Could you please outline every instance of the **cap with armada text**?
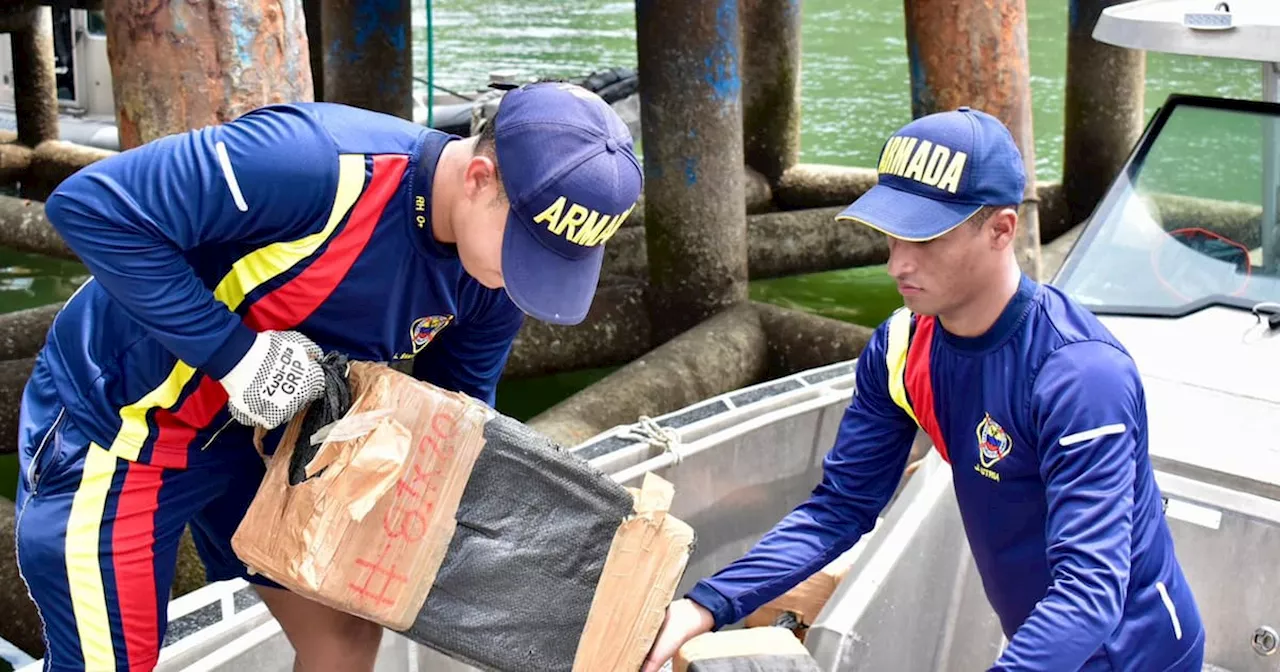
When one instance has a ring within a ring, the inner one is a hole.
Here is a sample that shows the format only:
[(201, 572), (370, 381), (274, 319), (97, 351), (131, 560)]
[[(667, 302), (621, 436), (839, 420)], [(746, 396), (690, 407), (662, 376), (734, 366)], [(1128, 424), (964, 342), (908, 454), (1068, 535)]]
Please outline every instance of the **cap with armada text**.
[(497, 163), (511, 207), (502, 246), (502, 270), (508, 295), (521, 310), (539, 320), (555, 324), (577, 324), (585, 318), (597, 288), (605, 245), (631, 213), (641, 193), (643, 177), (628, 127), (603, 99), (581, 87), (561, 82), (540, 82), (514, 89), (504, 94), (494, 119)]
[(927, 115), (908, 123), (889, 139), (882, 150), (878, 165), (878, 183), (839, 214), (836, 219), (857, 221), (900, 240), (922, 242), (941, 236), (962, 223), (984, 206), (1019, 205), (1024, 198), (1025, 172), (1022, 157), (1009, 130), (994, 116), (967, 106), (956, 110)]

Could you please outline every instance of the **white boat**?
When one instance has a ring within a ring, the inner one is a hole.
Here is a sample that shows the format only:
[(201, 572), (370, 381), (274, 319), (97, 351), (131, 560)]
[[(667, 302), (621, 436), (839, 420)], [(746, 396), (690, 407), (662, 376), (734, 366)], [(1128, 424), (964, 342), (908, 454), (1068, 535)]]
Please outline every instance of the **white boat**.
[[(1135, 357), (1147, 391), (1151, 452), (1178, 551), (1207, 628), (1206, 670), (1248, 672), (1280, 669), (1280, 576), (1272, 567), (1280, 552), (1280, 311), (1280, 227), (1276, 212), (1280, 188), (1280, 78), (1273, 63), (1266, 64), (1266, 102), (1173, 96), (1159, 109), (1052, 282), (1095, 311)], [(677, 493), (672, 513), (694, 526), (699, 542), (677, 593), (739, 556), (813, 489), (853, 389), (855, 362), (843, 362), (740, 389), (654, 419), (612, 429), (572, 449), (618, 481), (634, 486), (649, 471), (672, 481)], [(825, 672), (986, 669), (1005, 644), (967, 548), (946, 463), (932, 452), (856, 548), (853, 566), (808, 632), (804, 643)], [(244, 582), (232, 581), (208, 586), (173, 601), (159, 670), (291, 670), (293, 653), (275, 621)], [(1141, 43), (1147, 49), (1191, 50), (1207, 48), (1165, 25), (1205, 6), (1191, 0), (1144, 0), (1108, 9), (1094, 35), (1134, 47), (1153, 30), (1175, 36)], [(1211, 24), (1216, 40), (1237, 39), (1236, 47), (1213, 42), (1214, 55), (1256, 55), (1251, 39), (1269, 39), (1273, 56), (1278, 19), (1241, 10), (1239, 14), (1184, 19)], [(389, 631), (384, 637), (378, 670), (471, 671)], [(1195, 166), (1178, 158), (1195, 155)]]

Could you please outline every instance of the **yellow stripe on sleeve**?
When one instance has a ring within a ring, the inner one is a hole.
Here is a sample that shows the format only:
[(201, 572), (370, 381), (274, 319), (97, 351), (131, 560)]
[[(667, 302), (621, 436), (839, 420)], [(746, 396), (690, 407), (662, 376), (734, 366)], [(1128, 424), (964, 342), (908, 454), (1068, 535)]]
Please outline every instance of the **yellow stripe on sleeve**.
[(905, 384), (905, 370), (909, 346), (912, 314), (907, 308), (900, 308), (891, 316), (888, 328), (888, 340), (886, 352), (886, 361), (888, 368), (888, 385), (891, 398), (900, 407), (919, 425), (918, 421), (906, 395)]
[[(339, 177), (333, 205), (323, 230), (296, 240), (277, 242), (258, 249), (237, 260), (215, 288), (214, 297), (234, 311), (254, 289), (311, 255), (331, 236), (362, 193), (365, 179), (365, 156), (358, 154), (339, 155)], [(171, 408), (195, 373), (195, 368), (179, 360), (162, 383), (137, 401), (120, 409), (121, 427), (111, 445), (110, 452), (130, 461), (136, 460), (150, 432), (145, 418), (151, 408)]]

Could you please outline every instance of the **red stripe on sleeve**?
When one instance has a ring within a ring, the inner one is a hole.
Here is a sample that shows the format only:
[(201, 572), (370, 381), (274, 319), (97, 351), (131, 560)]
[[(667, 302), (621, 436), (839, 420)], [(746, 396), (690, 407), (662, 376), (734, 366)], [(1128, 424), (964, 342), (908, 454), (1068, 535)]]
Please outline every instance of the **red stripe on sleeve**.
[[(244, 322), (256, 331), (291, 329), (306, 320), (335, 290), (367, 245), (389, 201), (397, 192), (409, 158), (402, 155), (378, 155), (373, 157), (373, 172), (369, 185), (354, 206), (344, 229), (333, 238), (320, 256), (297, 276), (254, 302), (245, 315)], [(203, 375), (196, 390), (181, 403), (176, 411), (162, 409), (155, 411), (155, 421), (159, 430), (150, 463), (175, 468), (186, 468), (187, 451), (199, 428), (206, 427), (227, 402), (226, 390), (215, 380)]]
[(245, 323), (257, 331), (288, 329), (301, 323), (325, 301), (345, 276), (367, 244), (390, 198), (397, 192), (401, 177), (407, 166), (408, 157), (400, 155), (373, 156), (373, 174), (369, 185), (355, 205), (345, 229), (331, 242), (320, 258), (296, 277), (254, 303), (245, 317)]
[(904, 377), (905, 386), (920, 425), (933, 441), (942, 458), (950, 463), (948, 451), (937, 418), (930, 367), (931, 349), (935, 325), (935, 318), (931, 316), (918, 316), (914, 334), (909, 347)]

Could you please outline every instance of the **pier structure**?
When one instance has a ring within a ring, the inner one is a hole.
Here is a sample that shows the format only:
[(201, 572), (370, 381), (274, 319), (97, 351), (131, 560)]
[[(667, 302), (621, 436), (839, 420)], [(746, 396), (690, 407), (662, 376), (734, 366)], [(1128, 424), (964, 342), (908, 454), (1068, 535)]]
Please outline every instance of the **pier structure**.
[[(801, 0), (640, 0), (635, 7), (646, 186), (639, 207), (610, 243), (598, 294), (586, 322), (569, 328), (529, 320), (518, 336), (504, 376), (513, 379), (595, 367), (621, 367), (529, 421), (529, 425), (568, 445), (643, 415), (655, 416), (761, 380), (858, 356), (872, 333), (865, 327), (750, 300), (747, 283), (753, 280), (885, 263), (889, 251), (882, 236), (833, 215), (877, 182), (875, 169), (800, 163)], [(132, 3), (106, 3), (106, 21), (122, 149), (165, 135), (231, 119), (255, 107), (279, 101), (320, 100), (343, 102), (411, 119), (413, 81), (410, 0), (221, 0), (205, 3), (160, 3), (147, 13), (131, 12)], [(1088, 37), (1098, 14), (1114, 0), (1071, 0), (1066, 113), (1066, 175), (1062, 183), (1028, 182), (1019, 259), (1025, 269), (1041, 278), (1049, 277), (1141, 129), (1143, 55), (1094, 42)], [(965, 105), (989, 111), (1009, 125), (1034, 176), (1025, 0), (998, 0), (961, 6), (939, 0), (907, 0), (905, 12), (913, 116)], [(0, 32), (9, 32), (15, 61), (17, 132), (0, 135), (0, 182), (18, 195), (0, 195), (0, 246), (67, 259), (76, 259), (45, 218), (42, 202), (68, 174), (115, 153), (60, 140), (49, 3), (23, 0), (0, 11)], [(20, 393), (59, 304), (0, 315), (0, 453), (13, 451)], [(12, 565), (12, 506), (0, 502), (0, 635), (36, 655), (42, 654), (38, 620)], [(199, 564), (187, 547), (179, 580), (198, 585)], [(103, 9), (100, 0), (73, 0), (76, 8)]]

